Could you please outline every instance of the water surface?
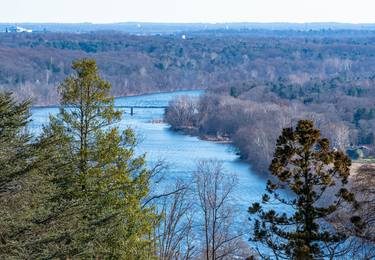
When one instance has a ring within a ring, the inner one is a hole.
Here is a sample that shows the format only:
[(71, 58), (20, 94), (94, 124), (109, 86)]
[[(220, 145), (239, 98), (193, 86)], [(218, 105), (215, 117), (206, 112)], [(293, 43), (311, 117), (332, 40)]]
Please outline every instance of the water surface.
[[(189, 136), (171, 131), (169, 125), (162, 123), (154, 123), (153, 121), (163, 118), (164, 109), (148, 109), (134, 109), (134, 117), (129, 114), (129, 109), (125, 109), (125, 113), (123, 118), (119, 124), (121, 128), (131, 127), (135, 130), (141, 141), (138, 147), (138, 153), (146, 153), (148, 161), (151, 165), (159, 160), (163, 160), (167, 162), (169, 167), (165, 173), (166, 181), (163, 183), (170, 183), (176, 178), (190, 179), (192, 173), (195, 169), (197, 161), (207, 159), (216, 159), (222, 161), (227, 172), (235, 174), (238, 179), (238, 184), (234, 192), (234, 197), (241, 213), (238, 222), (247, 222), (241, 224), (250, 225), (247, 221), (247, 209), (252, 202), (260, 200), (265, 188), (266, 179), (252, 172), (249, 165), (240, 161), (232, 146), (227, 144), (220, 144), (202, 140), (196, 137)], [(179, 91), (177, 92), (145, 95), (139, 96), (118, 98), (114, 101), (116, 105), (125, 106), (166, 106), (173, 97), (180, 95), (198, 96), (204, 92), (200, 91)], [(29, 128), (35, 133), (39, 132), (43, 124), (48, 123), (48, 115), (59, 112), (57, 108), (32, 108), (32, 121)]]

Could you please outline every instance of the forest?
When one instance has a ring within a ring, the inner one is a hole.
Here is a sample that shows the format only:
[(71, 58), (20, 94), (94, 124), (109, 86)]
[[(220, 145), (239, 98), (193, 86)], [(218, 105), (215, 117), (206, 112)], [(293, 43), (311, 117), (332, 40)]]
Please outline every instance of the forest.
[[(30, 119), (30, 99), (18, 103), (10, 93), (0, 92), (0, 167), (0, 258), (5, 259), (164, 259), (269, 259), (269, 256), (284, 259), (338, 259), (349, 256), (371, 259), (375, 256), (373, 204), (374, 187), (368, 176), (374, 172), (371, 165), (360, 167), (354, 177), (350, 178), (351, 159), (341, 150), (330, 146), (330, 142), (314, 124), (313, 120), (301, 119), (281, 130), (273, 147), (274, 152), (272, 161), (269, 165), (270, 174), (262, 200), (249, 205), (248, 213), (250, 217), (248, 223), (236, 223), (234, 219), (238, 213), (231, 196), (239, 180), (234, 174), (226, 174), (222, 162), (213, 159), (198, 162), (190, 180), (178, 179), (164, 191), (158, 191), (157, 186), (163, 179), (161, 175), (168, 171), (161, 161), (152, 166), (146, 163), (147, 155), (134, 152), (139, 142), (132, 128), (121, 128), (117, 125), (123, 114), (114, 108), (114, 97), (110, 94), (111, 84), (100, 76), (95, 60), (81, 59), (73, 62), (72, 68), (73, 72), (58, 85), (61, 106), (58, 113), (50, 118), (40, 135), (29, 132), (27, 126)], [(195, 101), (181, 97), (172, 102), (166, 113), (170, 113), (174, 103), (188, 124), (192, 113), (196, 117), (196, 109), (181, 109), (181, 104), (187, 106), (196, 105)], [(292, 208), (293, 213), (286, 215), (275, 203)], [(252, 232), (248, 233), (242, 228), (252, 225)], [(202, 98), (213, 98), (209, 95)]]
[[(0, 33), (0, 158), (0, 258), (9, 259), (248, 259), (267, 258), (267, 254), (278, 259), (341, 259), (345, 257), (368, 259), (375, 257), (373, 164), (360, 164), (353, 173), (350, 168), (361, 160), (372, 160), (375, 155), (375, 113), (374, 98), (375, 32), (363, 30), (278, 31), (258, 30), (207, 30), (159, 35), (133, 35), (112, 31), (76, 33)], [(178, 179), (163, 192), (157, 189), (167, 169), (162, 162), (149, 166), (146, 154), (137, 154), (138, 139), (133, 129), (117, 127), (123, 114), (114, 107), (114, 97), (186, 89), (202, 89), (206, 92), (198, 98), (180, 96), (171, 101), (165, 112), (164, 120), (174, 130), (206, 139), (233, 144), (239, 156), (250, 165), (251, 172), (268, 179), (262, 199), (248, 206), (249, 222), (239, 224), (234, 222), (238, 213), (231, 196), (239, 180), (226, 172), (221, 162), (213, 160), (198, 161), (190, 180)], [(59, 105), (59, 113), (51, 117), (40, 135), (28, 132), (31, 106)], [(290, 207), (292, 214), (281, 213), (283, 208)], [(248, 233), (238, 227), (251, 227), (252, 232)]]
[[(58, 100), (56, 85), (72, 72), (70, 65), (73, 60), (86, 57), (96, 59), (102, 75), (107, 80), (113, 85), (112, 95), (119, 96), (184, 89), (214, 89), (231, 86), (237, 87), (246, 82), (277, 82), (281, 79), (296, 85), (302, 85), (312, 80), (325, 80), (334, 78), (366, 80), (373, 75), (371, 68), (374, 67), (375, 59), (373, 54), (375, 37), (373, 31), (359, 30), (283, 31), (261, 30), (208, 30), (204, 31), (183, 32), (166, 35), (131, 35), (119, 32), (53, 33), (44, 33), (18, 34), (1, 33), (0, 42), (0, 88), (4, 90), (12, 90), (21, 100), (26, 97), (31, 97), (35, 105), (57, 104)], [(360, 84), (359, 88), (367, 88)]]
[(345, 151), (354, 159), (370, 158), (374, 156), (374, 99), (374, 79), (370, 77), (366, 79), (351, 79), (338, 77), (325, 80), (309, 80), (303, 84), (297, 84), (290, 81), (282, 80), (260, 83), (251, 81), (220, 88), (214, 91), (210, 90), (198, 100), (182, 97), (172, 101), (166, 113), (165, 119), (175, 129), (221, 141), (231, 140), (239, 150), (243, 159), (250, 162), (254, 170), (261, 172), (267, 172), (267, 168), (273, 155), (273, 150), (278, 134), (284, 127), (292, 125), (301, 118), (310, 118), (330, 140), (332, 147)]

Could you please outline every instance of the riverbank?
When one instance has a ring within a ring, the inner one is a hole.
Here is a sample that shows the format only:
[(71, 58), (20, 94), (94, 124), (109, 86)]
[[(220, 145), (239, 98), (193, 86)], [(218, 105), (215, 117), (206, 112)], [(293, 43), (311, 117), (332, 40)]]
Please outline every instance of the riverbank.
[[(200, 134), (199, 129), (195, 127), (182, 127), (176, 128), (172, 126), (171, 125), (171, 129), (176, 132), (195, 137), (198, 137), (200, 140), (214, 142), (214, 143), (229, 144), (233, 144), (233, 142), (230, 138), (229, 136), (214, 135)], [(165, 122), (165, 118), (163, 121)]]
[[(114, 95), (115, 99), (127, 98), (132, 97), (145, 97), (153, 95), (162, 94), (174, 94), (183, 93), (191, 91), (198, 91), (203, 92), (207, 90), (206, 88), (193, 88), (189, 89), (179, 89), (173, 90), (175, 89), (169, 89), (165, 91), (154, 91), (156, 90), (141, 92), (134, 92), (129, 94), (123, 95)], [(52, 103), (54, 104), (38, 105), (33, 105), (32, 108), (56, 108), (61, 107), (56, 103)]]

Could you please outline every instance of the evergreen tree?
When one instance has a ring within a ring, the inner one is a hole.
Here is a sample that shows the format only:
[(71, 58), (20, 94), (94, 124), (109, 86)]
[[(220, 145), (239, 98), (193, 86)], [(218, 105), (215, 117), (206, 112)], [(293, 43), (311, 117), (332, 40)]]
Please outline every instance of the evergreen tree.
[[(262, 203), (255, 203), (249, 208), (249, 212), (255, 215), (253, 241), (258, 242), (271, 249), (277, 259), (321, 259), (325, 257), (333, 257), (339, 254), (337, 250), (338, 245), (346, 239), (346, 235), (335, 230), (332, 226), (325, 222), (325, 218), (336, 212), (339, 206), (347, 202), (354, 202), (354, 196), (345, 187), (348, 181), (350, 160), (343, 152), (330, 149), (328, 140), (320, 137), (320, 131), (314, 127), (312, 122), (307, 120), (300, 120), (295, 128), (285, 128), (277, 141), (274, 157), (269, 169), (271, 173), (275, 177), (275, 181), (268, 181), (266, 190), (267, 194), (263, 195)], [(271, 209), (274, 202), (281, 203), (284, 208), (289, 207), (293, 214), (278, 212), (281, 207)], [(288, 195), (277, 193), (278, 189), (287, 189)], [(337, 193), (326, 196), (328, 192), (333, 192), (336, 188)], [(332, 202), (327, 198), (334, 195)], [(292, 193), (291, 199), (289, 193)]]
[(59, 117), (65, 128), (68, 135), (73, 137), (78, 143), (75, 147), (79, 157), (79, 169), (82, 175), (87, 175), (88, 165), (90, 158), (90, 152), (95, 144), (96, 135), (106, 127), (121, 119), (121, 113), (114, 110), (114, 100), (110, 93), (111, 86), (110, 83), (100, 78), (95, 61), (85, 59), (74, 62), (72, 67), (76, 74), (66, 79), (59, 87), (61, 94), (61, 107)]
[(13, 251), (21, 247), (17, 242), (17, 234), (23, 230), (26, 226), (24, 220), (27, 213), (24, 209), (27, 208), (27, 202), (23, 201), (20, 192), (23, 187), (22, 179), (26, 175), (35, 167), (33, 154), (34, 150), (30, 135), (26, 132), (26, 126), (29, 120), (29, 110), (30, 102), (28, 101), (17, 103), (14, 101), (10, 93), (0, 93), (0, 258), (4, 259)]
[(62, 192), (60, 199), (73, 203), (76, 207), (71, 218), (76, 220), (76, 225), (68, 236), (71, 248), (69, 256), (114, 258), (115, 259), (143, 259), (152, 257), (150, 236), (157, 218), (152, 212), (152, 208), (142, 207), (142, 202), (148, 194), (150, 171), (146, 169), (144, 156), (135, 156), (136, 139), (133, 132), (130, 128), (122, 132), (116, 127), (109, 126), (121, 119), (121, 113), (114, 110), (114, 101), (110, 93), (110, 84), (99, 77), (95, 61), (86, 59), (73, 62), (73, 68), (76, 73), (64, 81), (59, 87), (62, 97), (62, 107), (59, 114), (54, 120), (56, 129), (61, 129), (63, 136), (67, 137), (69, 149), (72, 156), (70, 160), (74, 165), (69, 175), (61, 179), (58, 185), (69, 185), (70, 192)]
[(13, 100), (10, 93), (0, 93), (0, 170), (0, 195), (5, 192), (17, 188), (14, 181), (20, 176), (28, 172), (32, 167), (32, 160), (29, 159), (33, 156), (32, 144), (29, 142), (31, 138), (26, 130), (26, 126), (29, 120), (30, 112), (29, 114), (30, 101), (22, 102), (18, 104)]
[(22, 258), (24, 259), (31, 256), (29, 249), (33, 248), (33, 243), (37, 238), (38, 234), (34, 232), (34, 217), (37, 209), (42, 203), (38, 194), (46, 188), (41, 183), (44, 178), (37, 174), (46, 161), (42, 160), (41, 153), (50, 145), (50, 141), (40, 142), (32, 137), (27, 130), (27, 125), (30, 119), (30, 101), (26, 101), (18, 103), (13, 100), (10, 93), (1, 93), (0, 96), (0, 208), (0, 258), (5, 259), (14, 258), (18, 259)]
[(30, 198), (32, 208), (28, 232), (20, 236), (19, 240), (22, 241), (24, 258), (39, 259), (66, 258), (80, 253), (83, 250), (74, 243), (75, 235), (81, 231), (77, 228), (81, 225), (82, 215), (85, 209), (81, 199), (77, 196), (77, 192), (79, 183), (79, 177), (76, 173), (77, 166), (77, 159), (74, 155), (71, 143), (73, 139), (66, 135), (63, 127), (59, 124), (55, 118), (51, 117), (51, 121), (49, 125), (44, 128), (42, 134), (37, 140), (37, 142), (41, 148), (37, 153), (37, 159), (40, 163), (38, 168), (32, 172), (28, 181), (28, 186), (34, 186), (32, 193), (24, 194)]
[[(92, 258), (105, 259), (153, 259), (155, 255), (151, 239), (154, 227), (158, 219), (153, 209), (142, 204), (149, 192), (149, 184), (152, 173), (145, 167), (145, 157), (135, 155), (136, 140), (134, 132), (129, 128), (122, 132), (118, 128), (110, 126), (121, 118), (121, 113), (114, 110), (114, 99), (110, 94), (110, 84), (99, 77), (95, 61), (91, 60), (81, 60), (72, 64), (76, 74), (66, 79), (60, 86), (62, 97), (62, 107), (58, 115), (50, 118), (50, 124), (44, 128), (41, 136), (32, 140), (25, 130), (29, 115), (29, 101), (17, 105), (8, 94), (0, 97), (0, 140), (3, 144), (0, 159), (2, 166), (0, 187), (6, 192), (0, 192), (1, 209), (0, 224), (0, 258), (31, 259), (77, 258), (82, 259)], [(10, 189), (18, 191), (9, 194)]]

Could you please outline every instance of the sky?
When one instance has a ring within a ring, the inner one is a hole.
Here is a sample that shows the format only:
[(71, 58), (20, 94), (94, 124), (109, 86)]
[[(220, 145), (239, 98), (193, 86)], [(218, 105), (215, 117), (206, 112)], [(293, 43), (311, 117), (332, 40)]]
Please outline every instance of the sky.
[(371, 23), (375, 23), (375, 0), (0, 0), (0, 22), (53, 22), (72, 23), (81, 22), (102, 23), (125, 22), (131, 21), (138, 22), (179, 22), (183, 23), (200, 22), (210, 23), (243, 22), (295, 22), (299, 23), (312, 22)]

